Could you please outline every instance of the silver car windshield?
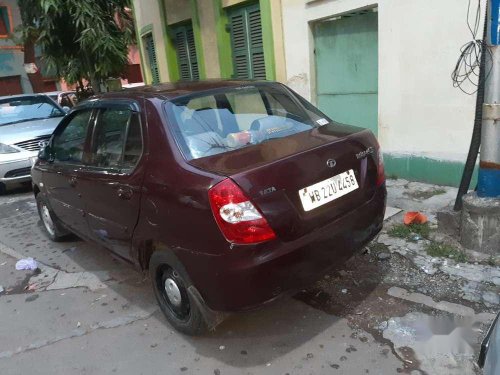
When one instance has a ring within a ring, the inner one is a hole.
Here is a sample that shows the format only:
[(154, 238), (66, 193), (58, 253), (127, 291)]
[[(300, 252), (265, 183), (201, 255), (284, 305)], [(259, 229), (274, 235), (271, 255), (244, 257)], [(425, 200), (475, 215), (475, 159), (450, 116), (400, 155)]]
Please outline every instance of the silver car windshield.
[(31, 97), (23, 97), (0, 99), (0, 126), (23, 122), (27, 121), (57, 117), (62, 117), (66, 114), (51, 101), (48, 97), (40, 96), (35, 96)]

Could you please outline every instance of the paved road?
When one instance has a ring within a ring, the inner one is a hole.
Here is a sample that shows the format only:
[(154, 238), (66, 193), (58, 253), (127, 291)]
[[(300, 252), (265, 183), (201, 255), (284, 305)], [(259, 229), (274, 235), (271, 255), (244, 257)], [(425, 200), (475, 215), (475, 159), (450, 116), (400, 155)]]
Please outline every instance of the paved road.
[[(472, 363), (481, 331), (467, 332), (465, 342), (460, 335), (451, 339), (458, 347), (451, 346), (449, 355), (442, 353), (443, 345), (432, 332), (423, 342), (437, 346), (437, 350), (426, 353), (414, 332), (407, 332), (423, 322), (431, 326), (437, 320), (450, 327), (446, 334), (457, 331), (454, 316), (460, 315), (463, 307), (469, 315), (469, 323), (486, 324), (493, 315), (485, 306), (480, 312), (477, 305), (452, 303), (433, 307), (417, 287), (437, 280), (425, 280), (429, 275), (417, 270), (404, 257), (394, 254), (382, 261), (375, 253), (360, 255), (348, 263), (344, 270), (333, 272), (318, 284), (290, 298), (283, 298), (257, 311), (234, 315), (218, 327), (216, 331), (201, 338), (186, 337), (172, 330), (157, 308), (148, 280), (127, 264), (113, 258), (109, 252), (82, 241), (51, 243), (42, 233), (31, 192), (17, 192), (0, 198), (0, 284), (5, 290), (0, 295), (0, 374), (226, 374), (424, 374), (446, 366), (450, 373), (476, 373)], [(41, 272), (16, 271), (14, 265), (19, 257), (35, 257), (40, 263)], [(454, 281), (441, 275), (443, 287), (453, 287)]]

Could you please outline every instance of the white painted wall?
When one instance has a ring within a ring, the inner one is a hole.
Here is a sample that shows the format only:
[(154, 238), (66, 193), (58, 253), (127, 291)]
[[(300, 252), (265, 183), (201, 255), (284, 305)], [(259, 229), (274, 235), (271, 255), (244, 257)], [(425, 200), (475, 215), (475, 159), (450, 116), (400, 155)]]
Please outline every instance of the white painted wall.
[[(379, 138), (385, 152), (426, 156), (441, 160), (464, 161), (468, 150), (473, 123), (475, 103), (475, 96), (469, 96), (452, 87), (451, 74), (460, 53), (460, 47), (471, 39), (466, 23), (468, 0), (379, 0), (378, 4), (368, 0), (282, 0), (283, 22), (287, 81), (290, 86), (308, 99), (315, 101), (314, 46), (311, 24), (316, 21), (367, 7), (378, 7), (379, 23)], [(471, 0), (474, 7), (478, 0)]]

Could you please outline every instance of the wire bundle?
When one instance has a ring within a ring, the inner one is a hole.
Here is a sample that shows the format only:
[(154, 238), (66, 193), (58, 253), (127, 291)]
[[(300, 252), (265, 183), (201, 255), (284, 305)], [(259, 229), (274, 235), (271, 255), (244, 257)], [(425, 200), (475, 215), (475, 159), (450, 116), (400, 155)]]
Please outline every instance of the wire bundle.
[[(475, 14), (471, 15), (471, 0), (469, 0), (467, 14), (467, 26), (472, 36), (472, 40), (461, 47), (461, 53), (454, 70), (453, 69), (452, 76), (453, 86), (460, 88), (461, 91), (469, 95), (473, 95), (477, 92), (479, 84), (479, 79), (481, 63), (481, 55), (485, 50), (491, 54), (484, 41), (477, 37), (479, 31), (481, 20), (481, 0), (478, 0), (477, 7)], [(485, 76), (485, 81), (488, 76), (489, 71)], [(468, 90), (473, 87), (472, 91)]]

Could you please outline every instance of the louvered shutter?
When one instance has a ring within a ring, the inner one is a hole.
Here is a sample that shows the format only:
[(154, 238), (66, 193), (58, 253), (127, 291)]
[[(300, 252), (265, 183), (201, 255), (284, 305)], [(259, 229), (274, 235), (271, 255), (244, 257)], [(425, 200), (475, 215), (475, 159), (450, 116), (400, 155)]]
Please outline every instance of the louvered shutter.
[(235, 9), (229, 12), (229, 16), (231, 37), (231, 43), (233, 54), (234, 77), (244, 79), (265, 79), (266, 75), (263, 46), (260, 8), (257, 3), (256, 5)]
[(174, 31), (175, 43), (178, 61), (180, 80), (199, 80), (199, 71), (196, 50), (193, 28), (190, 25), (176, 27)]
[(144, 40), (146, 48), (148, 58), (148, 62), (150, 67), (152, 79), (152, 84), (156, 84), (160, 82), (160, 78), (155, 48), (154, 41), (152, 34), (148, 34), (148, 35), (144, 37)]

